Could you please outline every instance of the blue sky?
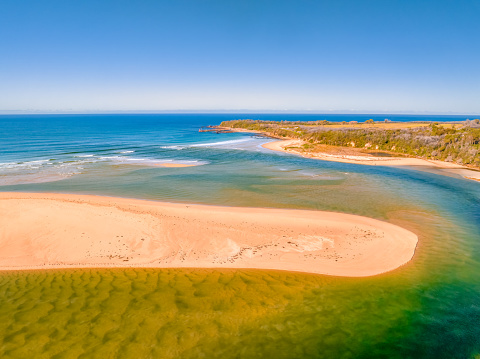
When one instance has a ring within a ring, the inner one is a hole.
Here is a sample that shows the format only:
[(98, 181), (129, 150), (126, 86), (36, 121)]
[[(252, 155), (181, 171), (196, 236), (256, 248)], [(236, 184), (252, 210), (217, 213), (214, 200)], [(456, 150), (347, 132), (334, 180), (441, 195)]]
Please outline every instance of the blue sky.
[(0, 110), (80, 112), (87, 111), (238, 110), (276, 110), (328, 112), (424, 112), (480, 114), (480, 0), (433, 1), (415, 0), (333, 0), (329, 1), (295, 0), (289, 1), (239, 0), (103, 1), (81, 0), (41, 1), (1, 0), (0, 8)]

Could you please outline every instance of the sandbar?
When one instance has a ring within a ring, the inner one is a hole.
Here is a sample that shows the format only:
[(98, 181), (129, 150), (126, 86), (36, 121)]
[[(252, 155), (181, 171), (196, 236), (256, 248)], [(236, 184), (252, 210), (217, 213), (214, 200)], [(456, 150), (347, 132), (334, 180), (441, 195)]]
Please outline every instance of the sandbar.
[(295, 148), (302, 146), (305, 142), (301, 140), (291, 139), (287, 140), (281, 140), (269, 142), (262, 145), (262, 147), (272, 150), (295, 154), (308, 158), (320, 159), (321, 160), (364, 165), (381, 166), (402, 166), (415, 167), (418, 169), (429, 169), (436, 170), (441, 174), (451, 174), (463, 177), (472, 180), (480, 181), (480, 171), (473, 170), (457, 164), (438, 160), (427, 160), (418, 158), (406, 157), (386, 157), (374, 156), (366, 154), (358, 155), (341, 154), (317, 152), (300, 151)]
[(172, 163), (162, 163), (154, 166), (158, 166), (163, 167), (176, 168), (191, 167), (198, 166), (198, 164), (190, 164)]
[(199, 268), (249, 268), (283, 270), (352, 277), (370, 276), (393, 270), (405, 264), (413, 257), (418, 239), (414, 233), (393, 224), (365, 217), (340, 213), (304, 210), (229, 207), (189, 204), (179, 204), (142, 200), (84, 195), (4, 192), (0, 194), (0, 270), (66, 268), (133, 267), (172, 268), (188, 267)]

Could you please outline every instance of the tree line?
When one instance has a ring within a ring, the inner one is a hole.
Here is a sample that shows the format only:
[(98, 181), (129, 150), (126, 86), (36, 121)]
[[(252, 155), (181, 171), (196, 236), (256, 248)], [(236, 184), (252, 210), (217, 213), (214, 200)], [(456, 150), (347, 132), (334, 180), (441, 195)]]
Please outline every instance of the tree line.
[(337, 146), (376, 149), (393, 153), (397, 153), (425, 159), (431, 159), (457, 163), (463, 165), (469, 165), (480, 168), (480, 120), (464, 121), (460, 127), (446, 127), (434, 122), (421, 126), (406, 128), (377, 128), (373, 127), (359, 128), (348, 127), (348, 123), (334, 128), (327, 126), (331, 124), (339, 125), (325, 121), (305, 122), (282, 122), (251, 120), (234, 120), (222, 122), (220, 126), (225, 127), (259, 131), (268, 135), (279, 138), (301, 139), (306, 142), (305, 148), (313, 144), (321, 144)]

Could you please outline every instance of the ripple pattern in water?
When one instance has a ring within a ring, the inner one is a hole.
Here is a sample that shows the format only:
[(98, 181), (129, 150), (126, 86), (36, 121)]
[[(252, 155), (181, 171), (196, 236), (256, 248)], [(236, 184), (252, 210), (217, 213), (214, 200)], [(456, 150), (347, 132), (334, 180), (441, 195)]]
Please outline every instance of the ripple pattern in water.
[[(411, 289), (414, 282), (389, 276), (362, 279), (358, 280), (274, 271), (185, 269), (181, 270), (130, 269), (99, 270), (81, 270), (37, 271), (3, 273), (0, 278), (0, 357), (5, 358), (309, 358), (403, 358), (408, 357), (473, 358), (479, 343), (478, 317), (480, 308), (468, 307), (473, 293), (461, 298), (458, 305), (468, 305), (449, 318), (449, 324), (420, 312), (424, 306), (449, 311), (449, 304), (444, 303), (445, 286), (440, 285)], [(469, 336), (458, 337), (455, 332), (444, 330), (447, 325), (458, 325), (457, 330), (469, 328)], [(422, 299), (416, 293), (420, 288), (427, 293)]]
[[(428, 358), (480, 358), (480, 188), (478, 183), (405, 169), (353, 165), (319, 161), (264, 151), (258, 148), (259, 140), (244, 134), (198, 134), (198, 126), (219, 122), (220, 117), (173, 116), (98, 116), (2, 118), (0, 175), (5, 181), (4, 191), (70, 192), (225, 205), (329, 210), (358, 214), (389, 221), (418, 233), (420, 240), (414, 260), (404, 267), (387, 274), (370, 278), (354, 279), (265, 271), (119, 269), (0, 272), (0, 358)], [(201, 161), (206, 165), (184, 168), (161, 168), (129, 164), (133, 160)], [(44, 167), (46, 177), (31, 179), (29, 170), (37, 176)]]

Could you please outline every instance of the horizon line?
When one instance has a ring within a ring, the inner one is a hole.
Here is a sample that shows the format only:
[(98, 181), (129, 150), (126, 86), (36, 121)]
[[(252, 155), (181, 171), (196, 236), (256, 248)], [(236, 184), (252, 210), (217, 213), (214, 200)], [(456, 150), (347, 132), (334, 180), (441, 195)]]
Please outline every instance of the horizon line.
[(199, 110), (178, 110), (87, 110), (83, 111), (71, 110), (72, 111), (64, 110), (0, 110), (0, 115), (91, 115), (114, 114), (195, 114), (286, 114), (311, 115), (399, 115), (440, 116), (480, 116), (480, 114), (469, 113), (465, 112), (452, 112), (420, 111), (367, 111), (345, 110), (333, 110), (329, 111), (315, 110), (274, 110), (264, 109), (260, 110), (244, 109), (237, 109), (233, 110), (221, 109)]

